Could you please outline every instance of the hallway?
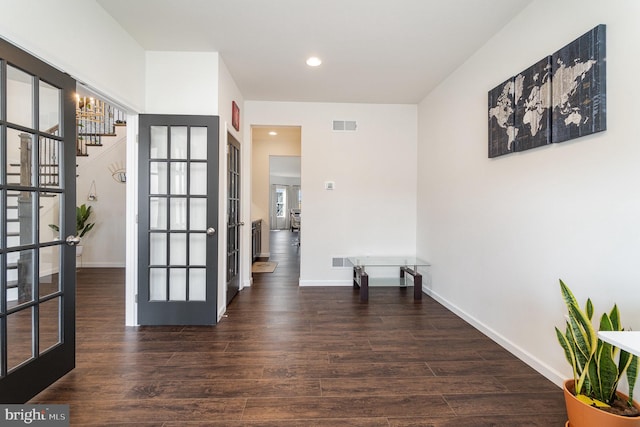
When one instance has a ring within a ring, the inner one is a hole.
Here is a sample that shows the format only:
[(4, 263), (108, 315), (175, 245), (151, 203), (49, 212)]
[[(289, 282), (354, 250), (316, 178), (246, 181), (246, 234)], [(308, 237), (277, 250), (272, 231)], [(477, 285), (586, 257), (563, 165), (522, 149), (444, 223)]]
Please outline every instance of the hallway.
[(379, 288), (371, 290), (369, 303), (360, 303), (357, 291), (349, 287), (298, 287), (299, 267), (299, 248), (291, 244), (292, 233), (283, 230), (272, 235), (271, 260), (279, 263), (274, 273), (254, 274), (253, 286), (240, 292), (228, 308), (226, 316), (215, 327), (124, 327), (124, 271), (117, 269), (82, 269), (78, 271), (78, 341), (76, 369), (34, 399), (32, 403), (71, 403), (71, 425), (205, 426), (318, 427), (355, 426), (414, 427), (419, 426), (442, 427), (545, 427), (562, 426), (567, 419), (561, 390), (427, 296), (420, 303), (413, 300), (411, 289)]

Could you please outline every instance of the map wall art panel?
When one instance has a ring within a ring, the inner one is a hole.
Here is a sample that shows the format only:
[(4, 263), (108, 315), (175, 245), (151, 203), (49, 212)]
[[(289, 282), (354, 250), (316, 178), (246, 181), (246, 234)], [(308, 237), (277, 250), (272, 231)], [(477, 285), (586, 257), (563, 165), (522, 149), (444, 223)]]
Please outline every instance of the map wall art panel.
[(561, 49), (489, 91), (488, 96), (488, 157), (492, 158), (518, 151), (522, 151), (556, 142), (561, 142), (606, 130), (606, 54), (605, 25), (599, 25)]
[(500, 156), (509, 153), (513, 150), (513, 145), (515, 138), (515, 110), (514, 95), (515, 91), (514, 78), (510, 78), (490, 91), (488, 95), (489, 116), (488, 145), (488, 154), (489, 158)]
[(552, 55), (553, 75), (553, 103), (552, 142), (560, 142), (606, 130), (606, 60), (605, 25), (599, 25)]
[(515, 88), (515, 151), (521, 151), (549, 144), (551, 140), (551, 106), (552, 102), (551, 55), (547, 57), (517, 75), (514, 80)]

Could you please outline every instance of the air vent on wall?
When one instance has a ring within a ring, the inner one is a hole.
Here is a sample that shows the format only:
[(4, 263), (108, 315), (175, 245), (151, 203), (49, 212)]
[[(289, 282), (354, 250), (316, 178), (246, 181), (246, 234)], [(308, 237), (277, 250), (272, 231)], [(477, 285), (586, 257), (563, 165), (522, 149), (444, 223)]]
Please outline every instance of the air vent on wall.
[(333, 123), (333, 131), (356, 131), (357, 129), (357, 123), (356, 121), (334, 120)]
[(333, 257), (332, 260), (332, 267), (339, 267), (352, 268), (353, 264), (347, 259), (349, 258), (337, 257)]

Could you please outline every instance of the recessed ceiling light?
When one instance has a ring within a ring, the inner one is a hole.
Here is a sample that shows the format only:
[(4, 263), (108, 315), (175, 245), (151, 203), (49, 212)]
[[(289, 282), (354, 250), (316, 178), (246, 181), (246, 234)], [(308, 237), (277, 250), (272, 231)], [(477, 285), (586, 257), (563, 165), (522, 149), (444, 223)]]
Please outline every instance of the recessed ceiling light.
[(277, 132), (275, 131), (270, 131), (268, 134), (272, 136), (276, 136), (277, 134)]
[(322, 62), (320, 58), (316, 57), (311, 57), (307, 59), (306, 62), (307, 65), (312, 67), (316, 67), (322, 64)]

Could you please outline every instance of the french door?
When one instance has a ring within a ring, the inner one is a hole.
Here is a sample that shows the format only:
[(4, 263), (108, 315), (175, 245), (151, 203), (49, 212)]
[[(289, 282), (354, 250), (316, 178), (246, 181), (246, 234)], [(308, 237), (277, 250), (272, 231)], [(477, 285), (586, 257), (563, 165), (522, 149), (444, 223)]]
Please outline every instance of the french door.
[(245, 224), (240, 219), (240, 144), (232, 135), (228, 133), (227, 168), (227, 177), (228, 179), (227, 192), (227, 275), (226, 301), (228, 305), (239, 290), (240, 243), (241, 227)]
[[(75, 82), (72, 78), (0, 39), (0, 225), (0, 352), (0, 403), (24, 403), (75, 367), (75, 250), (75, 176), (76, 134), (75, 111)], [(49, 226), (54, 223), (61, 231), (59, 237)]]
[(139, 208), (138, 212), (139, 244), (138, 319), (139, 325), (208, 325), (217, 323), (217, 285), (218, 263), (217, 257), (218, 237), (218, 162), (219, 118), (213, 116), (163, 115), (139, 115)]

